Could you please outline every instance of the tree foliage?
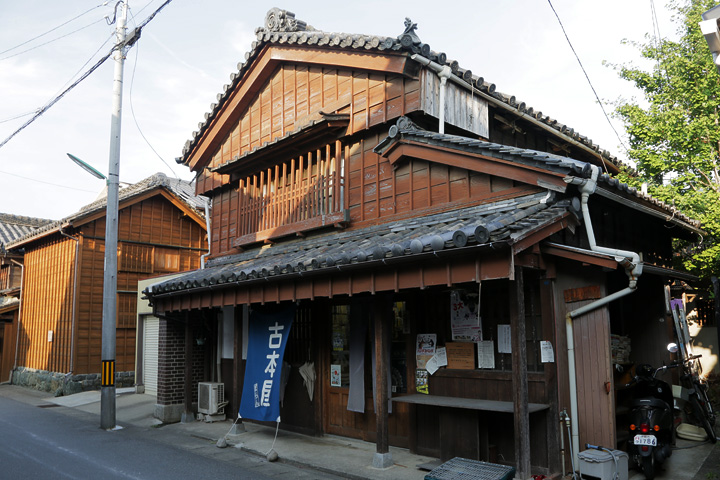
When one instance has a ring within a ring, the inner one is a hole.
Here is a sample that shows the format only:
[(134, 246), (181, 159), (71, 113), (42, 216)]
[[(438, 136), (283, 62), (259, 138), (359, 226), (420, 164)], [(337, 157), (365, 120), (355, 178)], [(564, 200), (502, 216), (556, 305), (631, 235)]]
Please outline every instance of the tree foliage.
[(717, 275), (720, 264), (720, 177), (719, 166), (720, 136), (720, 79), (711, 54), (699, 26), (702, 13), (714, 6), (717, 0), (687, 0), (670, 3), (669, 7), (677, 13), (673, 18), (678, 27), (678, 40), (646, 36), (646, 43), (635, 43), (643, 58), (650, 60), (653, 66), (649, 71), (633, 65), (616, 66), (620, 77), (634, 83), (645, 95), (642, 105), (634, 99), (617, 101), (615, 114), (624, 121), (629, 140), (629, 158), (635, 162), (638, 176), (625, 176), (624, 180), (636, 185), (646, 181), (651, 195), (675, 206), (690, 217), (701, 221), (703, 230), (707, 233), (699, 246), (679, 245), (686, 268), (707, 280), (712, 275)]

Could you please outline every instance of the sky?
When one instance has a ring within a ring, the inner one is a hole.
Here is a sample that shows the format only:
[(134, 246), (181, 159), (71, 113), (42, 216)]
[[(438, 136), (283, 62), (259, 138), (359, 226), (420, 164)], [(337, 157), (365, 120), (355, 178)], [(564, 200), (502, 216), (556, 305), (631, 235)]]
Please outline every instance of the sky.
[[(674, 37), (677, 28), (665, 3), (648, 0), (605, 0), (601, 2), (570, 0), (476, 0), (438, 3), (429, 0), (340, 2), (298, 1), (174, 0), (149, 22), (125, 61), (121, 137), (120, 182), (135, 183), (157, 172), (189, 180), (193, 177), (189, 169), (175, 162), (185, 144), (245, 57), (270, 8), (277, 7), (293, 12), (297, 18), (322, 31), (397, 36), (403, 32), (405, 16), (418, 25), (416, 33), (424, 43), (497, 86), (499, 90), (568, 125), (623, 161), (624, 132), (620, 121), (608, 122), (556, 18), (553, 7), (602, 102), (643, 97), (608, 64), (643, 64), (637, 48), (622, 40), (643, 41), (654, 31), (653, 4), (661, 37)], [(0, 149), (0, 212), (56, 220), (70, 215), (95, 200), (106, 182), (91, 176), (69, 160), (65, 153), (71, 153), (103, 173), (108, 171), (114, 65), (110, 59)], [(113, 17), (115, 2), (103, 5), (100, 0), (26, 0), (19, 2), (0, 0), (0, 144), (111, 49), (115, 25), (108, 25), (105, 16)], [(140, 23), (162, 4), (162, 0), (130, 0), (129, 28)], [(609, 115), (613, 106), (604, 106)]]

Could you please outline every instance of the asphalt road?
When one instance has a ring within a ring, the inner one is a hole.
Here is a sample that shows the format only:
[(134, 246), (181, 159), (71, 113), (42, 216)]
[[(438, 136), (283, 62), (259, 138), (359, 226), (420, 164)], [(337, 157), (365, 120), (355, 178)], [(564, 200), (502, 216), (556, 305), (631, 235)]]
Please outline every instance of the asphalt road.
[[(219, 460), (165, 443), (158, 438), (163, 433), (133, 426), (109, 432), (100, 429), (95, 418), (58, 411), (63, 407), (43, 408), (0, 396), (0, 478), (15, 479), (25, 478), (40, 479), (196, 479), (211, 478), (215, 480), (228, 479), (263, 479), (278, 478), (277, 474), (269, 476), (254, 469), (252, 463), (241, 465)], [(289, 470), (285, 478), (298, 478)]]

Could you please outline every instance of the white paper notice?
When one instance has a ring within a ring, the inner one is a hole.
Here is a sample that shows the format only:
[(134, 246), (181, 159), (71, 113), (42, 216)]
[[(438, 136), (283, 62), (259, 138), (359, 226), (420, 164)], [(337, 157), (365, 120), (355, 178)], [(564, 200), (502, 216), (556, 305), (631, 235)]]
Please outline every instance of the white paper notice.
[(425, 368), (430, 375), (433, 375), (438, 369), (439, 368), (437, 360), (437, 356), (435, 355), (428, 360), (425, 365)]
[(447, 366), (447, 355), (446, 348), (444, 347), (439, 347), (436, 349), (435, 358), (436, 358), (438, 367), (443, 366)]
[(445, 347), (438, 347), (435, 354), (425, 363), (425, 368), (431, 376), (442, 366), (447, 366), (447, 355)]
[(510, 325), (498, 325), (498, 353), (512, 353), (511, 342), (511, 330)]
[(541, 359), (541, 363), (554, 363), (554, 353), (552, 343), (549, 341), (540, 341)]
[(495, 369), (494, 354), (494, 341), (490, 340), (477, 342), (478, 348), (478, 368), (483, 369)]

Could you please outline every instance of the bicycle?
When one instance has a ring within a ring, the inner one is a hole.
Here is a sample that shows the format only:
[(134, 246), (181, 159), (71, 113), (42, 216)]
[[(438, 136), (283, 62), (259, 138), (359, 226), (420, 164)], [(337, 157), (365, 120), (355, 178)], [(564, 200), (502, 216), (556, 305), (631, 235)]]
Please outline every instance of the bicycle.
[(716, 414), (713, 408), (712, 404), (707, 395), (708, 385), (700, 379), (698, 372), (698, 367), (689, 364), (694, 360), (698, 359), (702, 355), (689, 355), (687, 359), (683, 361), (683, 373), (681, 377), (682, 386), (688, 391), (688, 401), (692, 406), (696, 419), (707, 433), (708, 437), (712, 443), (716, 443), (717, 439), (717, 435), (714, 428), (716, 421)]

